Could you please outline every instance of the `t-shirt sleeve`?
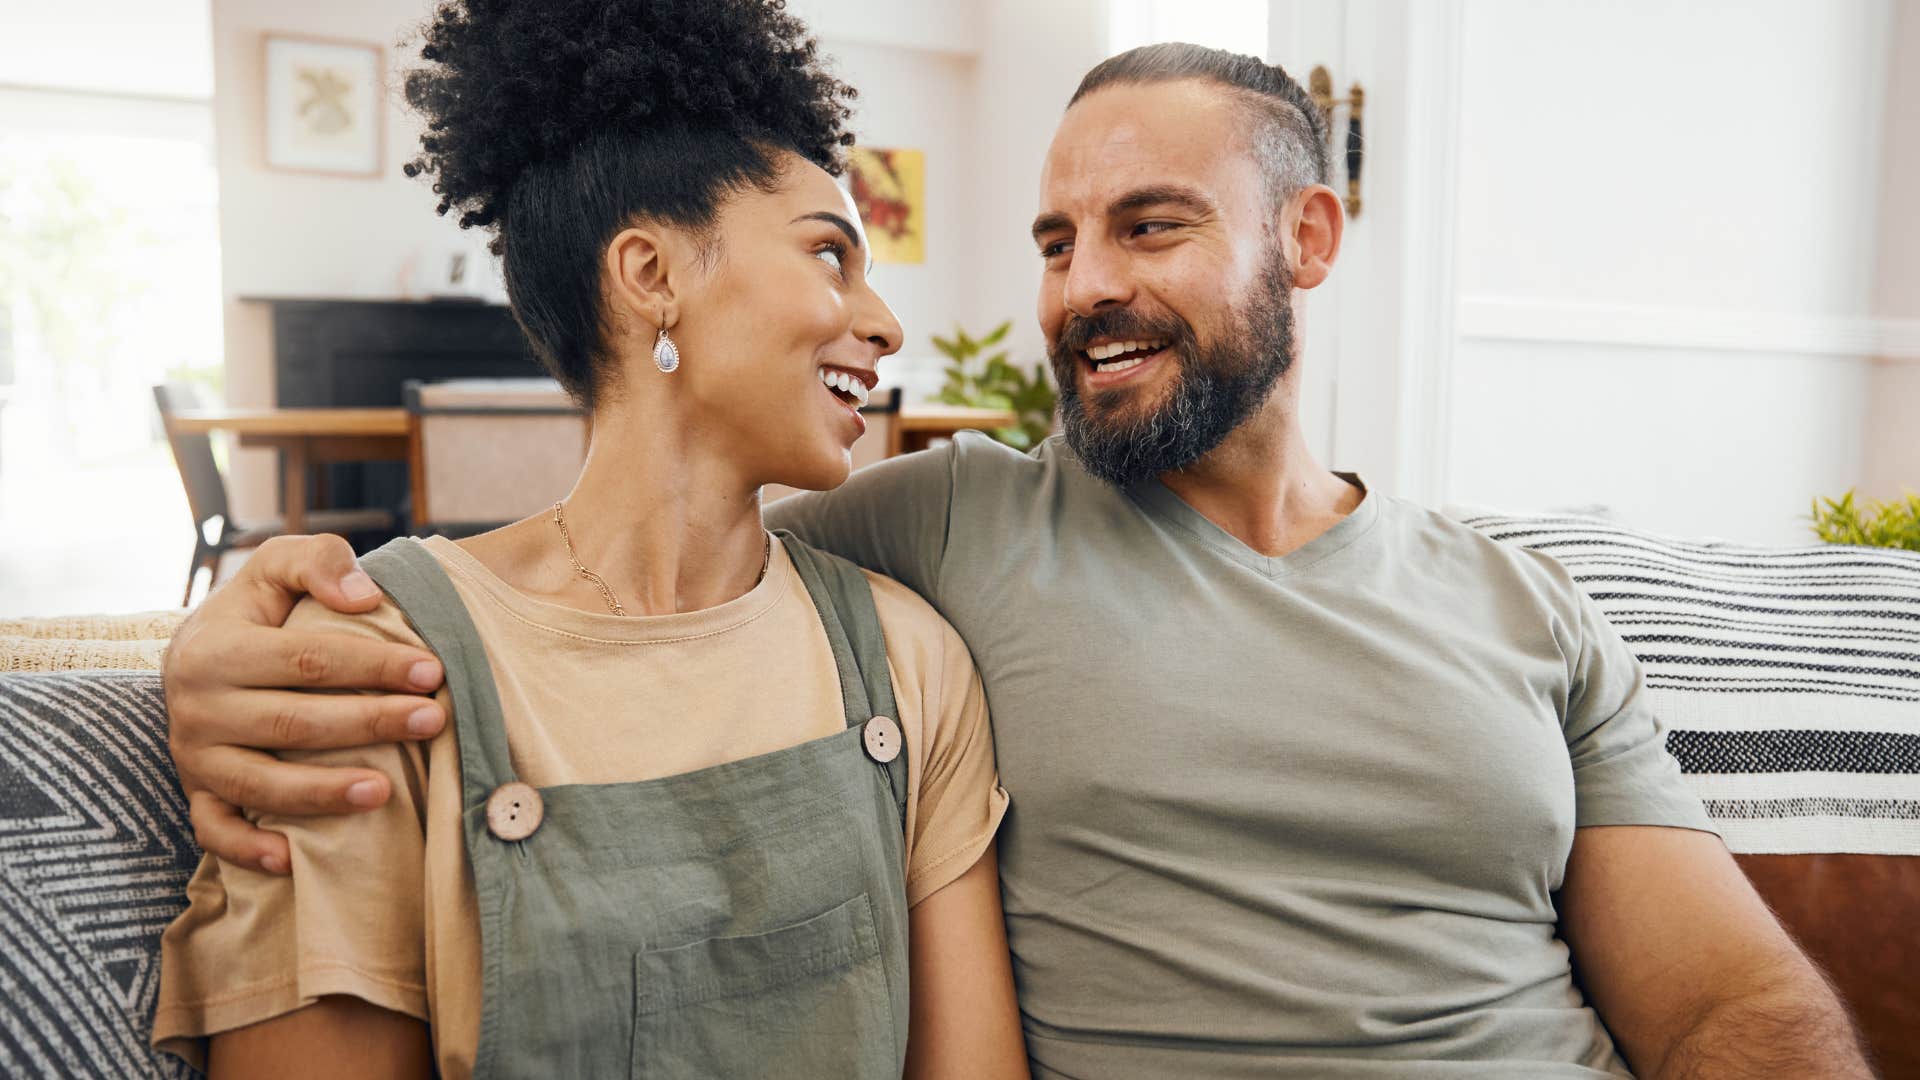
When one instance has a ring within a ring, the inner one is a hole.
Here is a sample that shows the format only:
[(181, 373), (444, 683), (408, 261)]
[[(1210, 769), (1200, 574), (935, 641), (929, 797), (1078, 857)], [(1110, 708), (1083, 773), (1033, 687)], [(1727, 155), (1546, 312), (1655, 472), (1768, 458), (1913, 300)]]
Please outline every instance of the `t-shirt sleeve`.
[(1589, 599), (1576, 589), (1579, 649), (1574, 659), (1564, 729), (1575, 781), (1576, 827), (1619, 825), (1671, 826), (1715, 832), (1699, 799), (1685, 783), (1678, 764), (1666, 747), (1667, 725), (1648, 703), (1641, 666), (1619, 635)]
[(940, 567), (945, 555), (953, 487), (954, 449), (950, 446), (891, 458), (859, 470), (837, 489), (788, 497), (766, 508), (765, 519), (770, 528), (791, 531), (804, 542), (898, 581), (937, 603)]
[[(205, 1037), (290, 1013), (328, 995), (348, 995), (424, 1021), (428, 1019), (424, 875), (426, 754), (420, 745), (382, 744), (348, 749), (281, 753), (283, 759), (318, 765), (353, 765), (386, 774), (394, 792), (385, 806), (365, 813), (308, 817), (259, 816), (258, 824), (287, 836), (292, 876), (264, 875), (205, 855), (187, 887), (189, 907), (163, 932), (160, 991), (153, 1031), (153, 1045), (204, 1066)], [(288, 627), (422, 644), (390, 601), (365, 616), (339, 615), (308, 599), (289, 616)]]
[(922, 604), (926, 619), (937, 626), (937, 660), (923, 690), (922, 737), (927, 741), (910, 816), (911, 839), (906, 881), (907, 900), (910, 908), (963, 875), (989, 847), (1010, 803), (999, 782), (985, 696), (979, 675), (963, 642), (947, 623)]

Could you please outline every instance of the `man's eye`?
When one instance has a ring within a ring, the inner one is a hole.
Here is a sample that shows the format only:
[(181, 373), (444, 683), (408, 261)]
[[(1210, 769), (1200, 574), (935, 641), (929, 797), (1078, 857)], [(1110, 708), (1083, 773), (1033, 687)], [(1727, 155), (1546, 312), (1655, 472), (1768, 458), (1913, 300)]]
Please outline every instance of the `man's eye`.
[(1169, 230), (1177, 227), (1177, 223), (1161, 221), (1140, 222), (1133, 228), (1136, 235), (1157, 233)]
[(1043, 259), (1050, 259), (1067, 253), (1071, 247), (1071, 241), (1061, 240), (1044, 245), (1039, 252)]

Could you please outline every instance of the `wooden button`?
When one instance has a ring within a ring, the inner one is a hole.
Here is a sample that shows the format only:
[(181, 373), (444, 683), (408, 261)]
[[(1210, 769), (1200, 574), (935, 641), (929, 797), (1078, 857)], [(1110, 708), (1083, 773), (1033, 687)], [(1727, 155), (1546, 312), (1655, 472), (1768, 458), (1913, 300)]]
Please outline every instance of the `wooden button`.
[(500, 785), (490, 796), (487, 805), (487, 818), (490, 831), (497, 837), (506, 841), (520, 841), (532, 835), (542, 823), (544, 812), (543, 800), (537, 790), (526, 783), (516, 781)]
[(863, 727), (863, 741), (866, 752), (876, 763), (887, 764), (896, 759), (900, 753), (904, 742), (900, 728), (892, 718), (882, 715), (876, 715), (868, 720)]

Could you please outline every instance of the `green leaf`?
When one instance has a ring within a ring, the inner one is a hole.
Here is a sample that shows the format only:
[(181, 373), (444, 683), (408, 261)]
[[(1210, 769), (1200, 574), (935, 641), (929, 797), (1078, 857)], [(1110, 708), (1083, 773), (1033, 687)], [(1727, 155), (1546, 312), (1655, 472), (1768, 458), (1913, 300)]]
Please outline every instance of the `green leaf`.
[(1901, 499), (1891, 501), (1869, 500), (1863, 505), (1858, 504), (1852, 489), (1838, 499), (1815, 497), (1811, 507), (1812, 531), (1822, 540), (1829, 543), (1884, 547), (1920, 551), (1920, 495), (1909, 492)]
[(991, 346), (997, 344), (1006, 337), (1013, 324), (1013, 320), (1006, 320), (979, 342), (983, 346)]

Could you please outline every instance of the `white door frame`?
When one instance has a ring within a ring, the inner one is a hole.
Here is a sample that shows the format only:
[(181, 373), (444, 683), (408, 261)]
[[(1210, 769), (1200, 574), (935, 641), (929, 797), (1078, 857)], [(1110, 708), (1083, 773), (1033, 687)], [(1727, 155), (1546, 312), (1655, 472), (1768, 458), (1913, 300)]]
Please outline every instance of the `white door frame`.
[(1302, 80), (1315, 63), (1327, 63), (1339, 94), (1357, 78), (1367, 90), (1364, 132), (1367, 152), (1361, 187), (1362, 213), (1347, 226), (1339, 270), (1324, 299), (1310, 299), (1303, 339), (1302, 419), (1316, 453), (1331, 467), (1360, 472), (1372, 487), (1437, 507), (1447, 499), (1456, 287), (1455, 276), (1462, 0), (1271, 0), (1269, 55)]

